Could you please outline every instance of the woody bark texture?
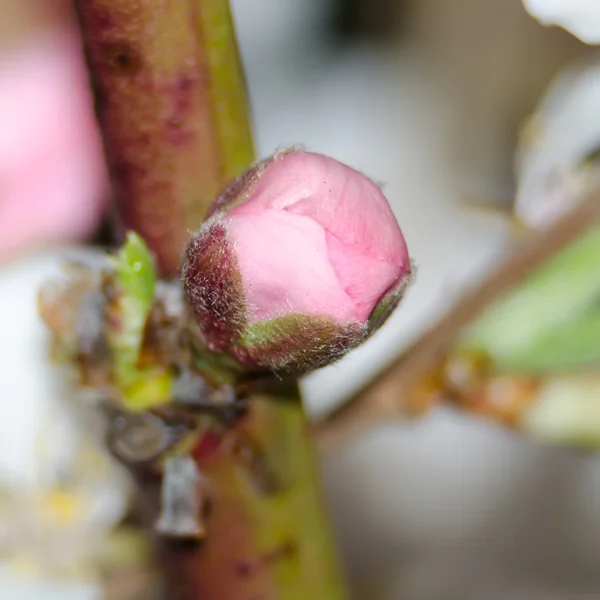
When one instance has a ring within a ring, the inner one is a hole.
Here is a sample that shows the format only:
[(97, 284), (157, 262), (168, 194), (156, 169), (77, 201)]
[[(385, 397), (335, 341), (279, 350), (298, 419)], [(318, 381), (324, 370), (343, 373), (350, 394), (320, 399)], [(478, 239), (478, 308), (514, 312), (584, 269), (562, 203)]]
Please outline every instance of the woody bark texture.
[(204, 219), (207, 209), (222, 185), (252, 161), (252, 147), (246, 109), (245, 93), (228, 6), (224, 1), (122, 0), (80, 0), (77, 5), (104, 135), (120, 224), (141, 234), (158, 257), (163, 273), (176, 273), (190, 227), (195, 228)]
[[(112, 180), (120, 233), (133, 228), (147, 241), (164, 276), (175, 276), (190, 230), (198, 229), (219, 189), (251, 164), (253, 155), (244, 84), (227, 0), (76, 0)], [(180, 544), (157, 535), (158, 551), (167, 570), (169, 596), (182, 600), (342, 600), (346, 596), (321, 505), (312, 452), (295, 380), (282, 381), (284, 392), (248, 399), (248, 410), (223, 438), (200, 436), (190, 454), (210, 484), (212, 500), (203, 541)], [(155, 521), (159, 500), (157, 481), (137, 476), (148, 523)], [(252, 453), (259, 457), (259, 469), (274, 474), (274, 485), (261, 485)], [(230, 443), (230, 439), (251, 439), (253, 445)]]

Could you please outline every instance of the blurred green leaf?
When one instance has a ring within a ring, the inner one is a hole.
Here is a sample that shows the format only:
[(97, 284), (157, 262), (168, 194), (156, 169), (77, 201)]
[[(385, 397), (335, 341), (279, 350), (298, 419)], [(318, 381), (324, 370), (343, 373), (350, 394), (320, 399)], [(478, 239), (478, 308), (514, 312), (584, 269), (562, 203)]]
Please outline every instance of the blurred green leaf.
[(554, 328), (545, 335), (535, 340), (532, 344), (521, 351), (504, 357), (496, 363), (496, 367), (504, 371), (517, 371), (540, 372), (578, 369), (600, 364), (600, 309), (595, 309)]
[(594, 227), (555, 255), (529, 278), (506, 296), (495, 303), (466, 329), (458, 343), (461, 348), (485, 353), (490, 357), (495, 370), (534, 369), (576, 367), (596, 360), (600, 352), (600, 339), (594, 334), (600, 330), (600, 313), (595, 312), (594, 306), (600, 302), (600, 227)]

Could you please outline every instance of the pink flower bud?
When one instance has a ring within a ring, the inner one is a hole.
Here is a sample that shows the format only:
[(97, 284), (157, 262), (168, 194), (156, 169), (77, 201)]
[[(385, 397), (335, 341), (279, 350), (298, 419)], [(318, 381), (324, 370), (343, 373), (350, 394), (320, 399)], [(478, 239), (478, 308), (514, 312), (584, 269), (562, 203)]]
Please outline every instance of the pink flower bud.
[(372, 181), (351, 168), (323, 155), (298, 151), (280, 151), (249, 170), (229, 185), (215, 202), (210, 220), (194, 235), (185, 252), (182, 267), (182, 276), (187, 297), (205, 335), (214, 348), (231, 351), (246, 365), (276, 370), (289, 369), (302, 372), (325, 365), (340, 357), (382, 324), (399, 300), (410, 276), (410, 263), (404, 238), (384, 195)]

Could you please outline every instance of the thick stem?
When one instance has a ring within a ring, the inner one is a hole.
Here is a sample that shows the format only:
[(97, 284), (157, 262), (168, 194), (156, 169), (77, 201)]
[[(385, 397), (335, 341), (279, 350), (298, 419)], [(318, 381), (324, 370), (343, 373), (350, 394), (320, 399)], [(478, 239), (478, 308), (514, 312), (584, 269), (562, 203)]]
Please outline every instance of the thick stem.
[[(265, 396), (254, 398), (243, 423), (233, 431), (221, 437), (208, 434), (192, 454), (203, 475), (210, 481), (211, 505), (206, 521), (205, 540), (199, 543), (155, 537), (158, 555), (167, 572), (169, 597), (186, 600), (244, 600), (251, 599), (304, 600), (309, 597), (318, 600), (342, 600), (347, 597), (331, 545), (329, 526), (321, 507), (321, 499), (315, 480), (317, 476), (312, 448), (307, 442), (307, 430), (303, 414), (298, 408), (297, 388), (293, 384), (277, 398)], [(160, 482), (133, 471), (144, 494), (139, 503), (141, 512), (148, 523), (155, 522), (160, 508)], [(260, 443), (261, 465), (247, 465), (249, 447), (236, 445), (232, 437), (241, 434)], [(262, 472), (266, 466), (270, 473)]]
[[(100, 116), (122, 226), (136, 230), (148, 241), (166, 275), (177, 273), (181, 251), (191, 229), (197, 228), (219, 188), (249, 165), (253, 158), (244, 87), (227, 0), (77, 0), (92, 78), (97, 89)], [(346, 597), (321, 504), (311, 447), (296, 383), (292, 381), (282, 396), (250, 399), (248, 415), (231, 432), (253, 439), (265, 467), (273, 473), (277, 486), (262, 486), (246, 464), (248, 448), (220, 442), (207, 454), (205, 449), (192, 455), (212, 488), (212, 511), (208, 518), (206, 539), (202, 543), (174, 544), (158, 536), (159, 550), (170, 575), (170, 592), (180, 600), (341, 600)], [(159, 500), (156, 482), (139, 479), (149, 520), (155, 518)]]
[(103, 130), (120, 220), (122, 227), (139, 231), (156, 254), (164, 273), (176, 273), (183, 248), (191, 231), (202, 223), (209, 206), (223, 184), (247, 166), (253, 156), (245, 93), (228, 6), (224, 0), (79, 0), (77, 4), (93, 81), (97, 89), (98, 110)]
[(296, 398), (254, 399), (250, 408), (251, 414), (243, 430), (264, 445), (261, 449), (272, 473), (276, 489), (270, 489), (257, 473), (240, 469), (239, 460), (232, 456), (233, 449), (223, 449), (217, 454), (198, 459), (199, 466), (208, 477), (214, 490), (212, 515), (207, 519), (207, 533), (203, 548), (199, 551), (192, 546), (174, 544), (167, 550), (181, 563), (173, 565), (180, 574), (181, 598), (200, 600), (240, 600), (266, 598), (282, 600), (304, 600), (308, 598), (323, 600), (342, 600), (345, 595), (334, 556), (331, 551), (329, 528), (321, 508), (321, 501), (315, 482), (314, 458), (309, 444), (303, 416), (298, 407), (295, 388), (289, 388)]

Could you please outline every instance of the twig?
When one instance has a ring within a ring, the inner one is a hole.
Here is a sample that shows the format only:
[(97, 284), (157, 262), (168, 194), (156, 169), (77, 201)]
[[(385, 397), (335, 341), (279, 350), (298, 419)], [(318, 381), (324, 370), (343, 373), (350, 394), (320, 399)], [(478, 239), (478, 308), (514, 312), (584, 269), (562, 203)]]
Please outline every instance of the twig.
[(440, 366), (452, 347), (459, 332), (490, 303), (524, 279), (566, 244), (576, 238), (600, 219), (600, 196), (596, 193), (547, 229), (534, 234), (527, 240), (519, 244), (499, 267), (495, 269), (394, 362), (340, 407), (316, 424), (315, 431), (320, 449), (325, 452), (338, 448), (350, 438), (379, 423), (420, 412), (424, 407), (423, 403), (431, 400)]

